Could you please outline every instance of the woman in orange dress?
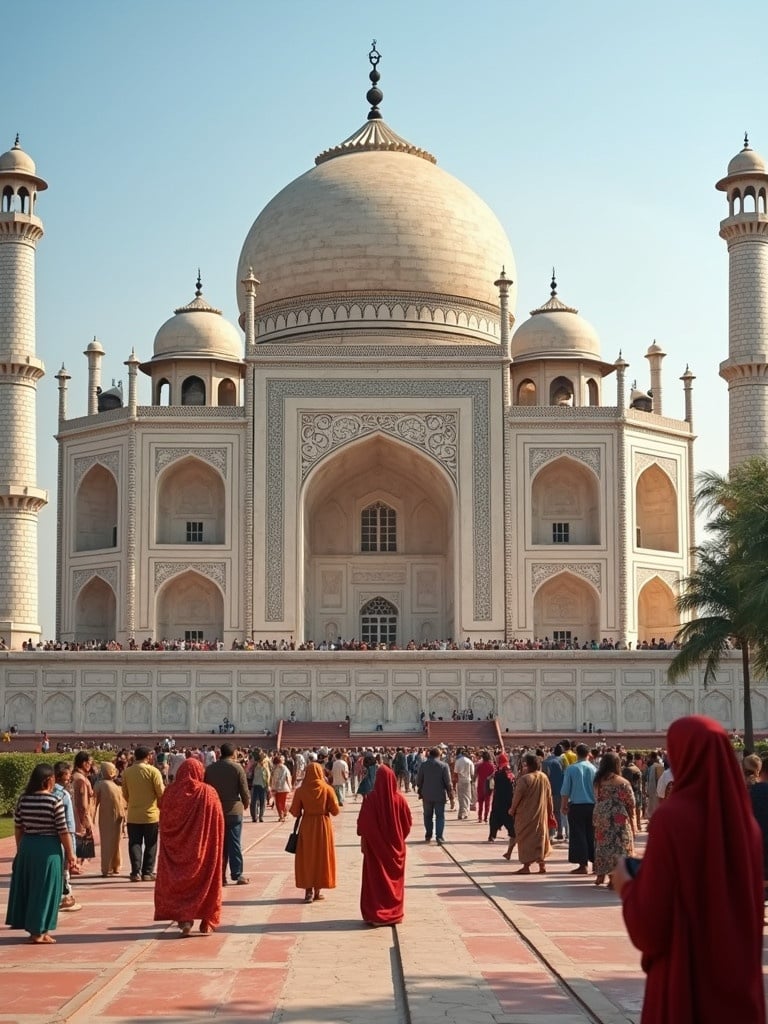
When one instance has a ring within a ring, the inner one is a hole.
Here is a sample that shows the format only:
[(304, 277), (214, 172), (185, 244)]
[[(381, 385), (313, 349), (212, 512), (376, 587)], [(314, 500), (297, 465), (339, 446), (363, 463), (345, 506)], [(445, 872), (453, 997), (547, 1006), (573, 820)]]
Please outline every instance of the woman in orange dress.
[(295, 885), (303, 890), (305, 903), (323, 899), (322, 890), (336, 887), (336, 860), (331, 816), (339, 815), (339, 804), (333, 788), (325, 781), (322, 767), (316, 762), (310, 762), (307, 766), (304, 778), (300, 786), (295, 790), (290, 809), (292, 816), (302, 818), (295, 858)]
[(178, 922), (182, 937), (189, 935), (195, 919), (201, 920), (200, 931), (205, 934), (213, 932), (219, 924), (222, 898), (222, 863), (224, 835), (224, 819), (221, 802), (215, 790), (203, 781), (204, 772), (202, 764), (195, 758), (187, 758), (177, 770), (173, 783), (168, 786), (163, 795), (156, 883), (154, 892), (155, 908), (154, 920), (174, 920)]

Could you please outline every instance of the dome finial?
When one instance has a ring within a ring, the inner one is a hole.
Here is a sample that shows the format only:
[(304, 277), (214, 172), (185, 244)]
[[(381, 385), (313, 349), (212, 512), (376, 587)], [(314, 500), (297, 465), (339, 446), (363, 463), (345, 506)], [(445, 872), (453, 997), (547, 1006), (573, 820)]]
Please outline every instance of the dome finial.
[(376, 40), (374, 39), (368, 56), (372, 69), (368, 76), (373, 86), (367, 91), (366, 98), (371, 105), (371, 109), (368, 114), (367, 120), (374, 120), (381, 119), (382, 116), (378, 105), (383, 101), (383, 92), (377, 87), (381, 76), (377, 69), (381, 56), (376, 47)]
[(20, 136), (18, 132), (17, 131), (15, 138), (15, 140), (13, 148), (15, 149), (19, 149), (20, 147)]
[(200, 298), (202, 294), (202, 288), (201, 275), (200, 268), (198, 268), (196, 284), (196, 288), (195, 297)]
[(555, 298), (557, 294), (557, 284), (555, 274), (555, 269), (553, 266), (552, 271), (552, 275), (550, 284), (551, 294), (551, 298)]
[(744, 148), (745, 150), (750, 148), (749, 145), (748, 131), (745, 131), (744, 136)]

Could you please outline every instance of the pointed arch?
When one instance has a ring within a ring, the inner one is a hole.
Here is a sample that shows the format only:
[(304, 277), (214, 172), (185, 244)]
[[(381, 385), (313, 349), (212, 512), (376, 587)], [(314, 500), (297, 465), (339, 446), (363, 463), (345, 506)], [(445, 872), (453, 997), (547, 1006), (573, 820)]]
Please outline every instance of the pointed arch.
[(100, 463), (95, 463), (83, 477), (78, 488), (75, 506), (75, 548), (77, 552), (114, 548), (117, 544), (118, 501), (117, 483), (113, 474)]
[(574, 405), (574, 385), (570, 378), (563, 376), (558, 376), (550, 383), (550, 399), (549, 404), (555, 406), (563, 405), (570, 406)]
[(96, 575), (80, 589), (75, 602), (75, 640), (79, 642), (94, 640), (101, 642), (108, 642), (116, 637), (116, 597), (112, 587), (99, 576)]
[(638, 642), (663, 639), (670, 642), (680, 627), (679, 616), (676, 605), (676, 597), (671, 587), (656, 574), (644, 584), (638, 595), (637, 619), (638, 623)]
[(653, 463), (639, 475), (635, 489), (636, 505), (636, 542), (638, 548), (675, 552), (679, 552), (678, 496), (674, 486), (668, 475), (661, 469), (657, 463)]
[(562, 639), (581, 644), (600, 640), (599, 625), (599, 595), (585, 579), (564, 570), (545, 581), (535, 592), (533, 610), (534, 634), (537, 638)]
[(599, 482), (594, 472), (585, 464), (567, 456), (562, 456), (544, 465), (533, 478), (531, 489), (531, 512), (532, 544), (587, 545), (599, 544), (601, 531)]
[(156, 637), (167, 640), (182, 639), (192, 642), (212, 643), (224, 635), (223, 594), (213, 581), (192, 570), (188, 570), (168, 580), (157, 594), (156, 613)]
[(205, 383), (199, 376), (191, 375), (184, 380), (181, 386), (181, 406), (206, 406), (206, 388)]
[(157, 491), (156, 537), (157, 544), (225, 544), (225, 484), (219, 472), (208, 463), (194, 456), (188, 456), (174, 462), (166, 468), (159, 480)]
[(219, 382), (217, 396), (217, 404), (221, 407), (234, 407), (237, 403), (237, 393), (236, 386), (233, 380), (229, 378), (225, 378)]
[(407, 691), (397, 695), (393, 702), (393, 713), (394, 721), (400, 724), (410, 723), (417, 724), (419, 721), (420, 704), (416, 696)]
[(526, 378), (519, 383), (517, 390), (517, 405), (524, 406), (535, 406), (537, 403), (537, 388), (535, 383), (532, 379)]

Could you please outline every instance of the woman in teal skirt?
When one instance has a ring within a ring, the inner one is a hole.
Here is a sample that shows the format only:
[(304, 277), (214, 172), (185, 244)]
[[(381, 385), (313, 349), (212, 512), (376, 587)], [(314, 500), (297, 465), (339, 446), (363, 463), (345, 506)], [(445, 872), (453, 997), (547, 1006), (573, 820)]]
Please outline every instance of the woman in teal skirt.
[(63, 869), (62, 848), (70, 870), (75, 866), (75, 853), (68, 830), (62, 801), (51, 792), (55, 781), (53, 768), (47, 764), (39, 764), (34, 769), (24, 792), (17, 802), (14, 818), (17, 853), (13, 863), (6, 921), (12, 928), (25, 929), (30, 935), (30, 943), (45, 944), (56, 942), (49, 932), (56, 927), (63, 886)]

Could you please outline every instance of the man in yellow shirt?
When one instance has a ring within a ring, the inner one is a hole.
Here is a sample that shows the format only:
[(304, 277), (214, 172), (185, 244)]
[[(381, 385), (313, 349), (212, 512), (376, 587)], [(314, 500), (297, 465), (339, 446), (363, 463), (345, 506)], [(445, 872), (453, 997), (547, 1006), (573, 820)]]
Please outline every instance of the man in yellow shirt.
[(134, 751), (134, 763), (123, 771), (122, 790), (127, 806), (127, 824), (131, 870), (130, 881), (155, 881), (155, 872), (159, 827), (160, 805), (164, 788), (161, 772), (149, 761), (150, 749), (139, 745)]
[(563, 748), (563, 753), (561, 756), (561, 763), (564, 770), (570, 765), (577, 762), (578, 759), (574, 749), (570, 740), (566, 738), (562, 740), (560, 744)]

